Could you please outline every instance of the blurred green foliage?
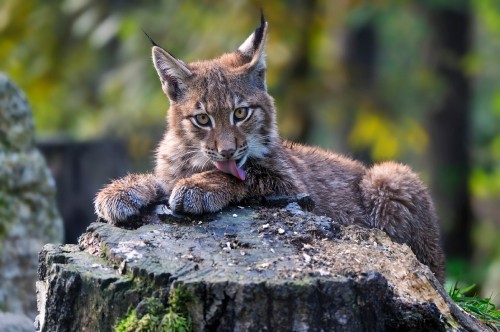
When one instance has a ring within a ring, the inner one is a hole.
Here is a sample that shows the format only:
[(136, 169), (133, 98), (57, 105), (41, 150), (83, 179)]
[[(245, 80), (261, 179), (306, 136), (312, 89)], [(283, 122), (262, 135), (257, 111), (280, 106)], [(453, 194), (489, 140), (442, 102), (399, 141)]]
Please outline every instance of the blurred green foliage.
[[(165, 48), (186, 62), (214, 57), (238, 47), (258, 24), (260, 6), (271, 26), (267, 49), (268, 86), (277, 103), (282, 134), (287, 137), (305, 139), (312, 143), (344, 152), (361, 151), (371, 160), (397, 159), (412, 163), (419, 171), (428, 169), (425, 154), (430, 142), (425, 126), (425, 116), (445, 88), (428, 67), (427, 45), (431, 32), (417, 5), (418, 1), (400, 0), (363, 1), (293, 0), (272, 2), (220, 0), (185, 1), (67, 0), (61, 1), (3, 0), (0, 6), (0, 70), (9, 74), (27, 94), (33, 107), (39, 137), (64, 136), (82, 140), (111, 135), (126, 139), (132, 156), (138, 160), (151, 160), (150, 155), (164, 128), (164, 118), (168, 105), (150, 60), (150, 44), (141, 31), (143, 29)], [(470, 185), (478, 221), (474, 230), (478, 260), (482, 262), (500, 257), (499, 225), (500, 221), (500, 41), (500, 0), (471, 0), (474, 22), (472, 51), (461, 63), (473, 82), (473, 98), (470, 111), (472, 167)], [(345, 64), (346, 35), (349, 30), (369, 23), (376, 28), (377, 53), (374, 82), (363, 89), (353, 88)], [(425, 0), (436, 7), (461, 6), (467, 1)], [(311, 130), (303, 138), (304, 124), (311, 122)]]

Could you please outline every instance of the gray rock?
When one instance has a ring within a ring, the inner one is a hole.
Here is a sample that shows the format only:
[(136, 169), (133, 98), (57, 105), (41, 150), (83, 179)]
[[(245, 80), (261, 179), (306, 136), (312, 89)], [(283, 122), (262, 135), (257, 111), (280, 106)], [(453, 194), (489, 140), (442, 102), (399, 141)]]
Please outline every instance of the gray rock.
[(197, 331), (479, 331), (482, 326), (455, 306), (428, 268), (418, 261), (408, 246), (395, 244), (380, 230), (340, 226), (329, 218), (313, 215), (296, 203), (277, 200), (279, 207), (260, 207), (242, 206), (229, 208), (220, 213), (199, 217), (174, 216), (164, 205), (153, 209), (134, 224), (127, 224), (128, 230), (100, 222), (93, 223), (81, 237), (78, 245), (46, 245), (40, 255), (38, 290), (39, 314), (37, 321), (39, 331), (107, 331), (120, 326), (123, 331), (135, 331), (141, 326), (146, 330), (159, 330), (160, 326), (190, 327)]
[(34, 146), (34, 130), (32, 114), (24, 94), (4, 75), (0, 73), (0, 281), (0, 309), (16, 313), (23, 313), (33, 319), (36, 315), (36, 302), (35, 287), (38, 253), (46, 242), (62, 242), (63, 238), (62, 221), (57, 210), (55, 200), (55, 184), (42, 156)]
[(16, 314), (10, 313), (0, 312), (0, 332), (34, 332), (35, 328), (32, 320), (26, 316), (21, 314)]

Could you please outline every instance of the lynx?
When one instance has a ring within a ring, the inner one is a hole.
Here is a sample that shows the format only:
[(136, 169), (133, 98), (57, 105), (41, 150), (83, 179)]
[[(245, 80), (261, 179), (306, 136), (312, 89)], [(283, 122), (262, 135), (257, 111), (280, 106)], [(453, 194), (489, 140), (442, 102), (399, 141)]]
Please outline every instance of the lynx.
[(216, 59), (186, 64), (153, 42), (152, 52), (153, 64), (159, 76), (162, 88), (170, 102), (167, 118), (167, 130), (157, 150), (154, 174), (130, 174), (109, 184), (98, 193), (94, 202), (96, 214), (107, 221), (117, 224), (140, 214), (144, 208), (160, 201), (168, 201), (170, 208), (178, 213), (199, 214), (218, 211), (245, 198), (258, 196), (308, 193), (316, 203), (314, 213), (327, 216), (345, 225), (355, 224), (382, 229), (396, 242), (408, 244), (422, 263), (427, 264), (441, 282), (444, 278), (444, 256), (440, 244), (439, 228), (432, 201), (424, 184), (407, 166), (393, 162), (386, 162), (367, 168), (361, 163), (319, 148), (293, 144), (279, 137), (273, 100), (267, 91), (266, 78), (265, 47), (268, 25), (262, 16), (260, 25), (239, 48)]

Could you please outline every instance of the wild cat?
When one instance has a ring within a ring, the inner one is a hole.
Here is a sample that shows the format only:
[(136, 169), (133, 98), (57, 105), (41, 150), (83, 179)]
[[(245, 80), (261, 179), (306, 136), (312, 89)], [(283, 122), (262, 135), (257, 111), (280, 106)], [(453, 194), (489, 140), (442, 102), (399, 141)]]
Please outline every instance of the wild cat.
[(265, 47), (268, 25), (262, 16), (260, 25), (237, 50), (214, 59), (186, 64), (153, 42), (152, 52), (153, 62), (160, 79), (162, 89), (170, 101), (165, 135), (157, 150), (154, 174), (130, 174), (109, 184), (98, 193), (94, 202), (97, 215), (115, 225), (139, 214), (144, 208), (167, 198), (171, 209), (177, 212), (195, 214), (218, 211), (232, 203), (236, 203), (247, 197), (309, 193), (316, 204), (314, 213), (328, 216), (344, 225), (355, 224), (382, 229), (396, 242), (408, 244), (421, 262), (429, 266), (440, 282), (444, 281), (444, 255), (441, 247), (439, 226), (431, 198), (423, 182), (407, 166), (393, 162), (385, 162), (368, 168), (359, 162), (319, 148), (293, 144), (281, 139), (278, 133), (273, 98), (267, 93), (266, 76)]

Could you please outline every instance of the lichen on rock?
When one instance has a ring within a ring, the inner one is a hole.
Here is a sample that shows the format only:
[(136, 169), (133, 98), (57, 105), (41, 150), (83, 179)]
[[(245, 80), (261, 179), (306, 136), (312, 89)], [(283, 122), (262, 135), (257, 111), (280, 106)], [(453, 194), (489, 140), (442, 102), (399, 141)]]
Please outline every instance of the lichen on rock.
[(0, 72), (0, 281), (0, 307), (4, 310), (27, 315), (33, 319), (37, 313), (36, 306), (35, 286), (38, 254), (44, 243), (51, 242), (60, 243), (63, 239), (63, 224), (57, 209), (55, 199), (55, 183), (42, 156), (35, 146), (33, 118), (27, 99), (8, 77)]

